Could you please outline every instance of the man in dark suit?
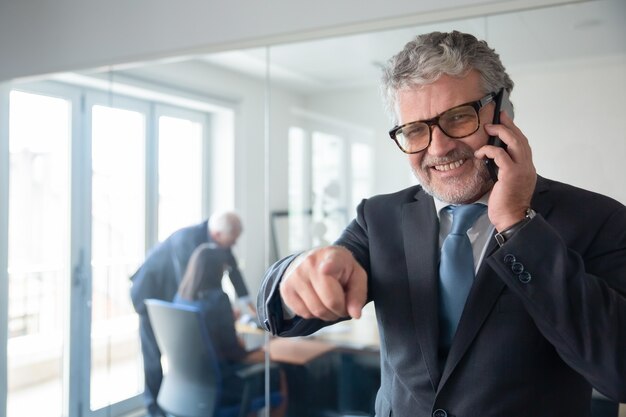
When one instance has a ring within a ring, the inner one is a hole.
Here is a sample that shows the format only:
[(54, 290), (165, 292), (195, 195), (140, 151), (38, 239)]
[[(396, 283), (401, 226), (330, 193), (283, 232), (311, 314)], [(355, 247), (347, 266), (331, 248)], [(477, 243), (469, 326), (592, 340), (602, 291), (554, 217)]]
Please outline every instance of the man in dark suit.
[(139, 314), (140, 328), (140, 336), (144, 367), (145, 388), (144, 397), (149, 415), (156, 417), (164, 415), (158, 406), (156, 400), (162, 379), (161, 354), (155, 339), (144, 302), (147, 299), (173, 300), (192, 253), (201, 244), (208, 243), (214, 247), (213, 255), (220, 257), (222, 263), (228, 268), (230, 279), (240, 300), (248, 303), (253, 312), (255, 307), (250, 302), (247, 289), (231, 248), (236, 242), (242, 231), (241, 221), (234, 212), (221, 212), (212, 215), (210, 219), (199, 224), (178, 230), (151, 251), (142, 265), (132, 277), (131, 297), (135, 310)]
[[(537, 176), (528, 140), (507, 114), (501, 113), (501, 124), (493, 124), (496, 93), (503, 89), (510, 92), (514, 86), (495, 51), (471, 35), (454, 32), (419, 35), (391, 60), (383, 76), (384, 91), (397, 126), (389, 133), (407, 157), (420, 184), (393, 194), (377, 196), (363, 201), (357, 209), (357, 216), (334, 245), (319, 248), (281, 260), (269, 269), (259, 294), (258, 316), (269, 332), (283, 336), (304, 335), (340, 320), (359, 317), (364, 303), (374, 301), (381, 342), (381, 386), (376, 399), (376, 416), (484, 417), (489, 416), (589, 416), (592, 386), (615, 401), (626, 401), (626, 207), (607, 197)], [(450, 330), (449, 293), (457, 293), (463, 283), (446, 284), (444, 266), (451, 257), (444, 249), (455, 220), (447, 206), (457, 210), (470, 204), (487, 205), (466, 233), (470, 243), (470, 285), (457, 308), (462, 312)], [(484, 162), (491, 158), (499, 169), (495, 183)], [(498, 136), (508, 147), (488, 146), (488, 136)]]

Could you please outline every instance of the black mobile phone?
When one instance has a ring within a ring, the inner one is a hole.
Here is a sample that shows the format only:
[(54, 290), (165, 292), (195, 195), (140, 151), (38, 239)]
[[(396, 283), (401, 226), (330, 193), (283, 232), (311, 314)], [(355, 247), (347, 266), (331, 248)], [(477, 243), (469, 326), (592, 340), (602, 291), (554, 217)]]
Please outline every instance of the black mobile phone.
[[(513, 119), (513, 108), (508, 96), (508, 92), (503, 87), (497, 94), (494, 100), (495, 102), (495, 107), (493, 120), (493, 124), (500, 124), (500, 112), (505, 111)], [(491, 177), (494, 182), (498, 180), (498, 168), (493, 159), (487, 159), (485, 163)], [(498, 136), (489, 136), (487, 144), (501, 147), (505, 149), (508, 147)]]

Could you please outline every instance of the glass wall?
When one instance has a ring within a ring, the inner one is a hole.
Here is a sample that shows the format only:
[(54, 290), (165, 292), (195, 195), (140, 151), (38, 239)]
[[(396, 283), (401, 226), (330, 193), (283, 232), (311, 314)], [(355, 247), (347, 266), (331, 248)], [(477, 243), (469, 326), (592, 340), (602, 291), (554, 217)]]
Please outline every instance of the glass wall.
[[(496, 48), (516, 84), (512, 97), (518, 124), (530, 140), (539, 174), (597, 191), (626, 203), (626, 189), (614, 178), (623, 178), (626, 138), (620, 123), (626, 93), (624, 3), (619, 0), (597, 1), (380, 30), (364, 33), (195, 56), (114, 70), (112, 74), (90, 73), (73, 74), (74, 82), (53, 82), (74, 88), (70, 96), (27, 92), (17, 88), (11, 93), (8, 263), (9, 289), (8, 416), (38, 414), (32, 392), (50, 399), (46, 404), (48, 415), (77, 417), (80, 402), (82, 414), (118, 415), (142, 405), (139, 396), (143, 388), (136, 319), (128, 300), (128, 278), (156, 244), (181, 227), (200, 221), (215, 209), (236, 209), (244, 221), (244, 233), (233, 250), (253, 301), (267, 268), (280, 257), (334, 241), (353, 216), (360, 201), (373, 195), (398, 191), (416, 183), (405, 158), (386, 133), (393, 124), (381, 103), (378, 84), (382, 65), (416, 35), (435, 30), (469, 31)], [(288, 417), (352, 411), (371, 414), (379, 376), (379, 340), (374, 306), (366, 306), (363, 320), (340, 323), (305, 339), (290, 339), (296, 344), (289, 357), (271, 354), (272, 361), (285, 371), (289, 388)], [(240, 314), (237, 327), (249, 348), (257, 347), (264, 334), (247, 314)], [(69, 258), (70, 247), (86, 255), (86, 274), (76, 275), (80, 262)], [(70, 319), (87, 312), (89, 323), (70, 330)], [(599, 140), (607, 151), (590, 170), (589, 155), (597, 155)], [(69, 311), (70, 295), (78, 293), (82, 310)], [(71, 380), (70, 354), (79, 357), (77, 375)], [(92, 91), (99, 84), (98, 100), (75, 99)], [(129, 93), (137, 88), (150, 93), (141, 98)], [(130, 98), (143, 102), (138, 106), (123, 104)], [(285, 340), (273, 337), (271, 343), (285, 347)], [(69, 213), (72, 197), (80, 211)], [(129, 399), (136, 401), (125, 408), (115, 406)], [(89, 160), (87, 168), (71, 162)], [(84, 117), (75, 134), (76, 117)], [(41, 367), (32, 373), (26, 365)], [(232, 305), (235, 316), (242, 306)]]
[[(626, 31), (616, 16), (626, 17), (625, 4), (614, 1), (600, 1), (449, 21), (353, 35), (272, 46), (269, 53), (270, 136), (270, 162), (287, 159), (270, 179), (270, 203), (275, 211), (286, 210), (289, 214), (282, 229), (277, 228), (280, 257), (332, 242), (355, 214), (355, 208), (362, 198), (401, 190), (416, 183), (406, 159), (386, 133), (394, 124), (382, 105), (378, 85), (382, 65), (416, 35), (433, 31), (457, 30), (472, 33), (496, 49), (515, 83), (512, 98), (516, 112), (515, 121), (532, 144), (534, 161), (540, 175), (587, 188), (626, 202), (626, 193), (614, 187), (620, 159), (626, 155), (626, 135), (614, 122), (619, 118), (626, 92)], [(380, 382), (379, 345), (375, 307), (367, 304), (362, 319), (338, 323), (304, 338), (270, 340), (270, 355), (286, 373), (289, 387), (289, 416), (352, 415), (373, 415), (374, 398)], [(581, 168), (589, 166), (589, 155), (597, 154), (597, 144), (589, 138), (599, 138), (619, 157), (591, 171)], [(297, 92), (303, 98), (285, 111), (284, 102), (285, 89), (295, 91), (293, 74), (298, 74)], [(289, 118), (292, 123), (286, 128), (283, 118)], [(596, 119), (603, 121), (592, 126), (588, 121)], [(301, 352), (289, 354), (288, 346)], [(618, 175), (625, 175), (623, 165)]]

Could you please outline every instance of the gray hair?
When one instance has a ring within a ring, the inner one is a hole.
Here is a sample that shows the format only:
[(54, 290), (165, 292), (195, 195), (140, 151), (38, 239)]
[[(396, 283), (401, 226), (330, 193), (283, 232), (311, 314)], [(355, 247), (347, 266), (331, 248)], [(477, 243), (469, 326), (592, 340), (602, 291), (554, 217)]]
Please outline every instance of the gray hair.
[(220, 232), (230, 237), (237, 236), (242, 233), (242, 223), (240, 217), (236, 213), (228, 211), (223, 212), (217, 212), (210, 216), (208, 224), (209, 233), (214, 232)]
[(415, 39), (406, 44), (403, 50), (389, 60), (383, 71), (381, 90), (386, 108), (390, 115), (395, 119), (395, 109), (396, 95), (398, 91), (406, 88), (430, 84), (436, 81), (444, 74), (455, 77), (464, 77), (472, 68), (480, 73), (482, 87), (485, 93), (496, 92), (504, 87), (510, 94), (514, 85), (494, 49), (490, 48), (485, 41), (480, 41), (472, 35), (455, 31), (448, 33), (434, 32), (417, 36)]

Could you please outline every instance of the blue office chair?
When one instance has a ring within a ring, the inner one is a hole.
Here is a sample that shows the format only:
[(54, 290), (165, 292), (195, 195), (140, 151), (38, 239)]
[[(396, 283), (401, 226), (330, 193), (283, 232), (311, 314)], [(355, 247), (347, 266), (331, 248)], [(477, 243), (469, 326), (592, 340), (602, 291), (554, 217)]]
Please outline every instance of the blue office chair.
[[(168, 369), (164, 377), (157, 399), (159, 406), (167, 413), (177, 417), (243, 417), (264, 407), (266, 402), (264, 396), (253, 396), (252, 388), (263, 381), (264, 364), (254, 364), (237, 371), (237, 375), (243, 382), (240, 404), (224, 403), (222, 377), (218, 360), (208, 334), (202, 313), (198, 308), (159, 300), (146, 300), (146, 306), (159, 348), (168, 361)], [(280, 393), (273, 391), (270, 395), (270, 406), (280, 405), (283, 399)]]

